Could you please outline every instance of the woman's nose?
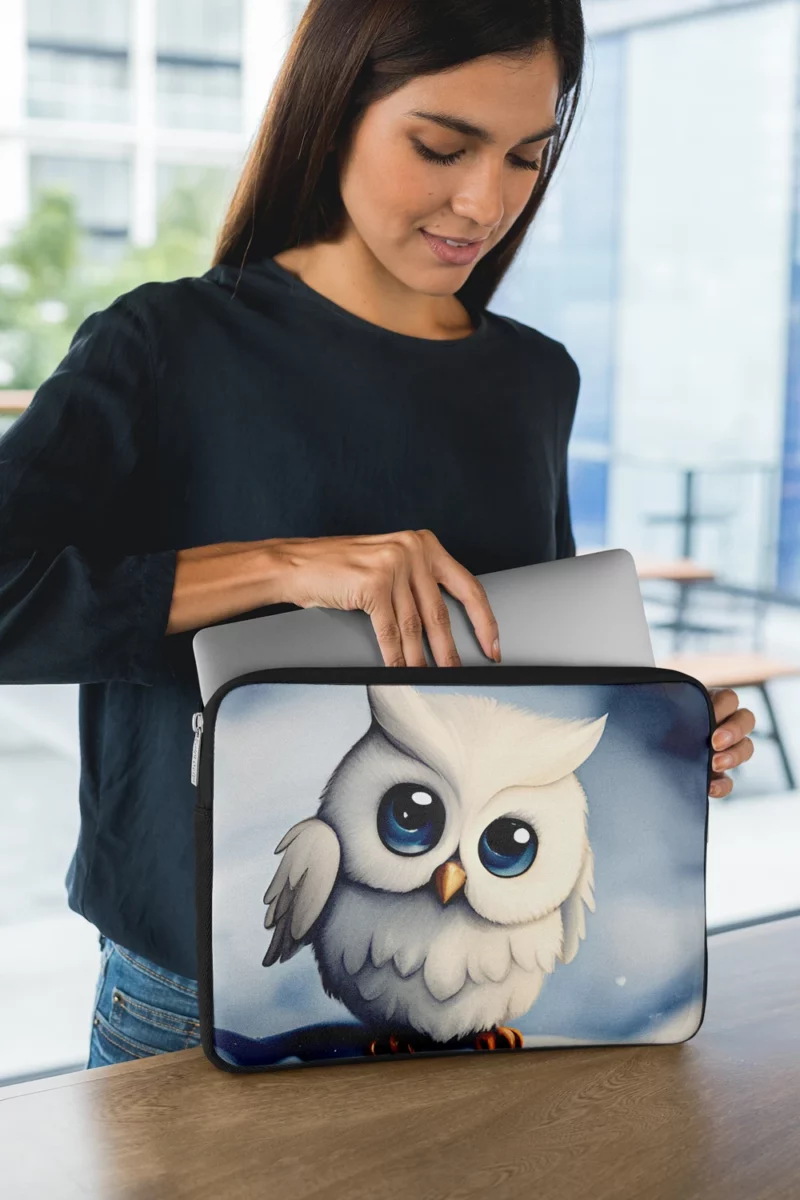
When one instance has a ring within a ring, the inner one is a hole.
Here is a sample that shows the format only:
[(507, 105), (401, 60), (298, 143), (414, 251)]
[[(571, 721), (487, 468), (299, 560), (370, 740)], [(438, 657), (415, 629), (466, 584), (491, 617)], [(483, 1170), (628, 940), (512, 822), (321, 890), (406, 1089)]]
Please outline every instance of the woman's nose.
[(503, 187), (504, 183), (503, 166), (484, 162), (470, 174), (467, 184), (461, 188), (458, 195), (453, 197), (451, 207), (458, 216), (463, 216), (487, 233), (499, 226), (504, 214), (504, 200)]

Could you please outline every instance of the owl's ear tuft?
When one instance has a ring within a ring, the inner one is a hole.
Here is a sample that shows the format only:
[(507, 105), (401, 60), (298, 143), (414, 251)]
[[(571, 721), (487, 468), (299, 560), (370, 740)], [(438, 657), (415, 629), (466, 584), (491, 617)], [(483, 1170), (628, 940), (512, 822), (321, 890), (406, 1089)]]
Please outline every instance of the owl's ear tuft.
[(433, 714), (424, 696), (411, 685), (367, 685), (367, 697), (374, 720), (391, 736), (401, 742), (405, 741), (409, 731), (429, 723), (433, 720)]
[(459, 723), (447, 718), (447, 710), (442, 711), (442, 701), (460, 701), (462, 697), (436, 697), (435, 703), (411, 685), (367, 685), (367, 692), (373, 720), (392, 743), (413, 758), (426, 763), (434, 770), (446, 775), (458, 753), (459, 741)]
[(570, 722), (560, 731), (553, 747), (557, 764), (558, 773), (554, 778), (561, 778), (573, 772), (587, 760), (595, 749), (604, 731), (608, 716), (606, 713), (600, 719)]
[[(406, 703), (415, 701), (421, 705), (425, 705), (425, 700), (422, 694), (411, 685), (400, 685), (368, 684), (366, 689), (370, 708), (380, 721), (381, 716), (396, 707), (404, 708)], [(393, 707), (393, 700), (397, 702)]]

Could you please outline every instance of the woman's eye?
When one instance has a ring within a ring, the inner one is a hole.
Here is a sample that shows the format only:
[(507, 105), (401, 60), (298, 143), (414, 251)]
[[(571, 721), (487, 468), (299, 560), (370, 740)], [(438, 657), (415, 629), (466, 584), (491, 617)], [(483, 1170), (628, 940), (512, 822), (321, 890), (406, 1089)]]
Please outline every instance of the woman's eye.
[[(413, 144), (418, 153), (425, 159), (443, 165), (451, 165), (459, 159), (464, 152), (460, 151), (445, 155), (438, 154), (420, 142), (414, 140)], [(512, 161), (515, 166), (521, 169), (536, 171), (541, 169), (541, 160), (535, 161), (530, 161), (511, 156)]]
[(502, 817), (491, 823), (481, 835), (478, 848), (480, 861), (491, 874), (503, 877), (511, 877), (520, 875), (527, 871), (534, 861), (538, 848), (538, 839), (532, 827), (524, 821), (510, 817)]
[(411, 856), (425, 853), (434, 847), (440, 839), (445, 825), (445, 809), (441, 798), (432, 790), (422, 785), (411, 783), (399, 783), (390, 788), (382, 798), (378, 809), (377, 822), (378, 833), (383, 843), (394, 853)]

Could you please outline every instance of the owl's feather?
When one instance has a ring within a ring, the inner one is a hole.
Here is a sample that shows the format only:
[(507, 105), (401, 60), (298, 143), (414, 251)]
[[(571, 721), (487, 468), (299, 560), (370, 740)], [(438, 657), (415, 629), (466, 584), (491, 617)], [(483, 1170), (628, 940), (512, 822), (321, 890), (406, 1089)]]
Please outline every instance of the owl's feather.
[(273, 936), (263, 962), (265, 966), (291, 958), (306, 942), (309, 931), (321, 913), (332, 892), (339, 868), (340, 850), (338, 838), (329, 825), (315, 817), (299, 822), (288, 831), (276, 848), (276, 853), (282, 853), (283, 857), (264, 896), (264, 902), (268, 907), (264, 922), (265, 928), (274, 928)]
[(577, 953), (580, 941), (586, 937), (586, 927), (585, 906), (592, 912), (596, 909), (593, 892), (594, 878), (594, 858), (591, 848), (587, 847), (581, 872), (572, 891), (562, 905), (561, 910), (564, 931), (563, 944), (559, 957), (565, 963), (571, 962)]
[(532, 923), (507, 928), (484, 921), (464, 903), (443, 907), (431, 890), (407, 894), (378, 893), (361, 885), (348, 884), (340, 874), (332, 897), (313, 935), (314, 948), (326, 992), (345, 1003), (357, 1016), (374, 1027), (389, 1027), (393, 1020), (443, 1041), (516, 1018), (534, 1003), (546, 974), (554, 970), (564, 935), (560, 909)]

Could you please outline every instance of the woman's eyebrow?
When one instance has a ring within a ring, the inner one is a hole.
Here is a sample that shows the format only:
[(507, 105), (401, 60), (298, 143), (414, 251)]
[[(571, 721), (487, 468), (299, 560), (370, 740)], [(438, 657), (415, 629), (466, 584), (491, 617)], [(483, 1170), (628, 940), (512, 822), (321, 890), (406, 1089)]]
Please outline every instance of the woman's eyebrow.
[[(467, 136), (476, 138), (488, 144), (493, 144), (496, 140), (490, 132), (483, 128), (456, 116), (450, 114), (417, 110), (413, 110), (404, 114), (406, 116), (426, 119)], [(557, 134), (560, 128), (558, 124), (554, 124), (546, 129), (522, 139), (515, 144), (519, 145), (537, 142)]]

